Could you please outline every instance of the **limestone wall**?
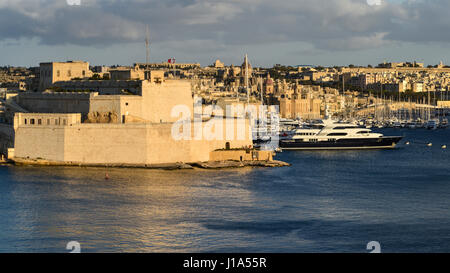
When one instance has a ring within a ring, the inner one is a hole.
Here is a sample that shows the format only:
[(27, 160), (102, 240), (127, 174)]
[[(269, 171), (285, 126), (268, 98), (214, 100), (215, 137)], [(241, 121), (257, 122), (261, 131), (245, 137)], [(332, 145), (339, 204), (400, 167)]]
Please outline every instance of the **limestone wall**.
[(140, 117), (144, 119), (142, 113), (143, 103), (142, 105), (143, 98), (140, 96), (129, 95), (117, 96), (112, 95), (110, 96), (93, 96), (91, 100), (90, 105), (89, 112), (91, 113), (95, 112), (102, 113), (111, 112), (117, 114), (119, 118), (119, 122), (122, 122), (124, 116), (131, 116)]
[(179, 118), (171, 116), (171, 112), (174, 106), (179, 105), (184, 105), (188, 107), (190, 112), (193, 113), (193, 100), (191, 90), (191, 85), (189, 81), (175, 80), (173, 81), (167, 80), (162, 83), (150, 83), (146, 81), (142, 83), (142, 95), (143, 99), (142, 118), (154, 123), (167, 122), (175, 122)]
[(15, 156), (26, 158), (39, 159), (47, 159), (57, 161), (64, 161), (64, 146), (65, 142), (64, 127), (56, 126), (43, 126), (39, 127), (21, 126), (16, 129), (15, 144)]
[[(240, 148), (252, 145), (248, 127), (244, 128), (247, 133), (245, 138), (241, 140), (229, 140), (225, 137), (218, 140), (200, 140), (190, 139), (177, 140), (172, 137), (172, 131), (173, 123), (147, 124), (128, 124), (73, 124), (69, 126), (37, 126), (21, 125), (16, 128), (15, 151), (15, 156), (20, 158), (41, 159), (56, 161), (101, 164), (156, 164), (182, 162), (210, 161), (210, 151), (225, 148), (228, 141), (230, 148)], [(235, 132), (239, 126), (234, 126)], [(219, 123), (226, 121), (215, 121)]]

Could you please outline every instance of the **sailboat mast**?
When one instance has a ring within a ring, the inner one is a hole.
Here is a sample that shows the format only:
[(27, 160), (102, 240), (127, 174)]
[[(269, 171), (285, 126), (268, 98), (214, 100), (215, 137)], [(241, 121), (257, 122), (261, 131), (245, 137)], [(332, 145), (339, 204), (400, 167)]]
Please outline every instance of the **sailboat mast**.
[(249, 94), (249, 83), (248, 66), (248, 57), (246, 53), (245, 58), (245, 86), (247, 94), (247, 105), (249, 102), (250, 97)]

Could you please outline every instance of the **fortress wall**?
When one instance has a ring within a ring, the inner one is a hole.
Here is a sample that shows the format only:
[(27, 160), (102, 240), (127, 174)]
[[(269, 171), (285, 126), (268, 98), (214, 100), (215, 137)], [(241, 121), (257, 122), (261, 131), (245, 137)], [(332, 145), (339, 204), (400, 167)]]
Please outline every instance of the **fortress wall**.
[[(223, 138), (218, 140), (210, 140), (206, 139), (206, 134), (203, 129), (203, 138), (199, 140), (194, 139), (194, 130), (195, 125), (192, 124), (191, 129), (191, 135), (193, 136), (191, 140), (177, 140), (172, 137), (172, 123), (160, 124), (155, 124), (151, 126), (154, 128), (149, 128), (148, 135), (149, 144), (147, 148), (148, 159), (149, 163), (164, 163), (183, 162), (187, 163), (210, 160), (210, 152), (220, 149), (226, 149), (226, 143), (229, 142), (231, 149), (246, 147), (252, 145), (251, 135), (249, 135), (248, 119), (246, 123), (246, 127), (247, 136), (245, 139), (239, 140), (236, 138), (238, 126), (234, 125), (234, 138), (227, 140), (226, 133), (226, 125), (227, 121), (218, 120), (213, 122), (223, 124)], [(205, 128), (204, 122), (202, 127)]]
[(143, 109), (142, 118), (154, 123), (167, 122), (175, 122), (178, 118), (171, 117), (171, 112), (174, 106), (179, 105), (183, 105), (187, 106), (192, 114), (193, 112), (193, 100), (191, 90), (191, 85), (189, 81), (176, 80), (178, 81), (167, 80), (161, 84), (145, 82), (142, 83)]
[(116, 113), (120, 115), (121, 111), (120, 106), (120, 96), (106, 96), (100, 95), (102, 96), (96, 96), (91, 98), (89, 110), (90, 113), (95, 112), (103, 113), (106, 112), (112, 112)]
[(138, 125), (130, 126), (122, 124), (80, 124), (79, 126), (65, 127), (64, 142), (64, 161), (69, 162), (94, 163), (101, 163), (103, 164), (110, 163), (147, 164), (147, 153), (145, 152), (148, 144), (147, 133), (147, 126), (143, 125)]
[(64, 127), (58, 126), (44, 126), (40, 127), (20, 126), (16, 129), (15, 144), (15, 157), (38, 159), (45, 159), (57, 161), (64, 161)]
[[(70, 126), (18, 126), (16, 133), (15, 156), (20, 158), (43, 159), (52, 161), (105, 164), (156, 164), (184, 162), (210, 161), (210, 151), (225, 148), (228, 141), (231, 148), (239, 148), (253, 144), (248, 134), (246, 139), (240, 140), (227, 140), (225, 136), (223, 140), (175, 140), (172, 136), (172, 129), (173, 123), (162, 123), (160, 124), (74, 124)], [(236, 135), (237, 126), (233, 127)], [(227, 131), (224, 129), (224, 137)], [(227, 121), (216, 121), (225, 123)]]
[(121, 122), (123, 115), (129, 115), (137, 117), (142, 117), (142, 96), (137, 96), (127, 95), (125, 96), (96, 96), (92, 97), (90, 105), (90, 112), (97, 112), (101, 113), (110, 112), (114, 112), (118, 114)]
[(149, 144), (147, 147), (148, 161), (153, 164), (160, 163), (188, 162), (205, 161), (209, 161), (209, 147), (206, 145), (198, 145), (200, 144), (189, 140), (175, 140), (172, 136), (172, 123), (167, 123), (163, 124), (155, 124), (148, 128), (148, 140)]

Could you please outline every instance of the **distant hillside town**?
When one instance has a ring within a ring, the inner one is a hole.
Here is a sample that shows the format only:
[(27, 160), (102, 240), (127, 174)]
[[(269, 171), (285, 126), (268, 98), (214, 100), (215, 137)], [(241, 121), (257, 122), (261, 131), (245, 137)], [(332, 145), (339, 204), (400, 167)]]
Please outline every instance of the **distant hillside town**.
[[(100, 88), (105, 88), (113, 92), (126, 92), (135, 89), (133, 81), (146, 79), (146, 71), (155, 70), (164, 71), (164, 77), (171, 79), (183, 79), (192, 81), (193, 92), (201, 96), (208, 102), (226, 101), (233, 98), (246, 97), (247, 89), (251, 102), (262, 102), (269, 104), (279, 105), (282, 116), (288, 118), (316, 118), (323, 115), (325, 102), (333, 113), (343, 113), (348, 108), (361, 107), (373, 100), (376, 96), (395, 97), (409, 96), (416, 100), (425, 98), (429, 104), (437, 105), (438, 101), (445, 101), (450, 87), (450, 68), (441, 63), (437, 65), (425, 67), (423, 63), (412, 62), (396, 63), (383, 63), (376, 66), (359, 67), (352, 65), (345, 67), (297, 66), (299, 67), (276, 65), (271, 68), (253, 68), (249, 60), (245, 66), (245, 61), (240, 65), (226, 65), (218, 59), (211, 66), (203, 67), (197, 63), (176, 63), (174, 59), (170, 59), (166, 63), (137, 63), (132, 66), (90, 66), (88, 62), (78, 61), (41, 63), (39, 67), (28, 68), (18, 67), (4, 67), (0, 69), (0, 88), (2, 94), (18, 92), (73, 91), (95, 92)], [(430, 100), (428, 102), (428, 92), (432, 92)]]

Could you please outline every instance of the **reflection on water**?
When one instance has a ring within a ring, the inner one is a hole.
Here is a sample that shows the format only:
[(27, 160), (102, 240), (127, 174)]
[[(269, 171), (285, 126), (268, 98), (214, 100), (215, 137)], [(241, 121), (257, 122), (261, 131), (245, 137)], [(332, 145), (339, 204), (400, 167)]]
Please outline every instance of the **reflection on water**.
[[(254, 198), (248, 188), (252, 182), (247, 178), (252, 169), (241, 169), (216, 172), (196, 170), (174, 171), (163, 171), (134, 169), (64, 168), (9, 167), (2, 169), (2, 173), (7, 173), (7, 179), (14, 182), (10, 184), (9, 208), (2, 207), (2, 213), (15, 213), (9, 216), (11, 222), (1, 224), (2, 228), (13, 237), (20, 230), (20, 238), (12, 245), (0, 245), (3, 251), (26, 249), (32, 251), (53, 251), (64, 250), (64, 243), (73, 240), (79, 240), (85, 250), (96, 250), (100, 244), (102, 251), (159, 251), (199, 251), (201, 247), (195, 235), (203, 228), (202, 223), (218, 219), (239, 217), (239, 208), (254, 206)], [(105, 181), (105, 172), (111, 178)], [(40, 240), (35, 238), (45, 238), (45, 243)], [(234, 206), (224, 206), (225, 202)], [(192, 218), (201, 222), (191, 222)]]
[[(0, 166), (0, 252), (68, 252), (64, 249), (69, 241), (79, 241), (83, 252), (366, 252), (365, 245), (370, 241), (379, 241), (386, 252), (450, 252), (450, 214), (448, 210), (450, 197), (450, 182), (449, 177), (450, 150), (440, 150), (440, 145), (450, 140), (449, 130), (432, 133), (425, 131), (402, 131), (408, 140), (424, 139), (437, 144), (430, 148), (425, 145), (401, 145), (397, 150), (349, 151), (282, 152), (277, 158), (292, 163), (293, 167), (268, 169), (192, 170), (168, 171), (134, 169), (22, 167)], [(110, 179), (105, 180), (106, 172)]]

